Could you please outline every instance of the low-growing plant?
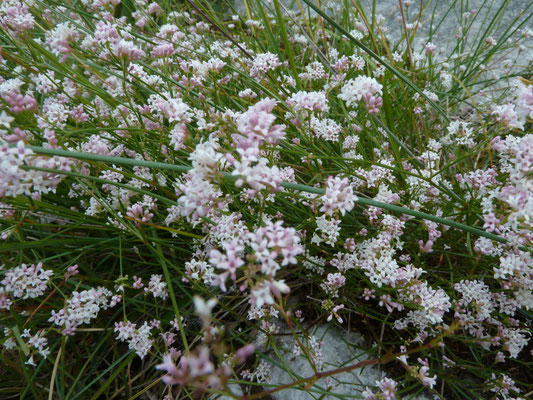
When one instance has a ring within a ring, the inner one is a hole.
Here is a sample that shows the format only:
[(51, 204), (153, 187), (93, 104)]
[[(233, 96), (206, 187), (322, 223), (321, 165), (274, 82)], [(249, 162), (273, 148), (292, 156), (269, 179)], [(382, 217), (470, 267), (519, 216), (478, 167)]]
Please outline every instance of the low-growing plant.
[[(338, 398), (386, 399), (413, 398), (422, 393), (442, 399), (527, 399), (533, 392), (531, 331), (533, 316), (533, 112), (531, 3), (518, 11), (510, 0), (480, 1), (476, 10), (467, 1), (415, 2), (400, 0), (382, 16), (383, 2), (303, 0), (186, 1), (109, 0), (2, 0), (0, 7), (0, 257), (1, 397), (34, 399), (213, 398), (222, 395), (237, 399), (292, 398), (296, 389), (315, 399)], [(333, 368), (324, 362), (324, 342), (312, 332), (323, 324), (363, 335), (367, 358)], [(334, 391), (338, 375), (377, 364), (385, 371), (372, 387), (354, 384), (349, 394)], [(293, 356), (305, 359), (314, 373), (301, 377), (284, 358), (279, 337), (290, 337)], [(291, 377), (289, 384), (273, 381), (269, 374), (275, 365)]]

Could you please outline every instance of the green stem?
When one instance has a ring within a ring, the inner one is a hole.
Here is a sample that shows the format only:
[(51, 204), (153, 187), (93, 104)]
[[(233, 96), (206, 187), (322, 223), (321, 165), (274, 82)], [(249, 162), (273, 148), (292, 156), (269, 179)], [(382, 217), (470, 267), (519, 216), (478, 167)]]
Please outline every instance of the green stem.
[(45, 148), (36, 146), (25, 146), (38, 154), (43, 154), (57, 156), (69, 157), (82, 160), (101, 162), (112, 163), (118, 165), (135, 166), (139, 166), (158, 169), (170, 170), (183, 173), (188, 171), (192, 167), (181, 165), (176, 165), (164, 163), (118, 157), (98, 155), (96, 154), (65, 150)]
[(161, 246), (158, 241), (157, 233), (153, 230), (153, 234), (155, 241), (154, 251), (158, 257), (162, 267), (167, 285), (168, 287), (169, 293), (178, 324), (181, 337), (184, 345), (185, 351), (188, 355), (189, 351), (189, 347), (185, 332), (183, 325), (181, 321), (181, 317), (176, 299), (174, 292), (170, 274), (168, 268), (166, 261), (162, 252)]
[(278, 26), (280, 30), (283, 42), (288, 56), (291, 69), (293, 76), (296, 81), (298, 88), (300, 85), (300, 83), (296, 67), (294, 56), (292, 49), (291, 43), (289, 41), (287, 32), (280, 7), (279, 0), (274, 0), (274, 4), (277, 18)]
[[(106, 156), (56, 149), (51, 149), (34, 146), (26, 146), (38, 154), (54, 155), (94, 161), (102, 161), (118, 165), (141, 166), (158, 169), (163, 169), (181, 172), (188, 172), (192, 167), (181, 165), (174, 165), (165, 163)], [(416, 218), (429, 220), (494, 240), (501, 243), (508, 243), (505, 238), (487, 232), (481, 229), (443, 218), (417, 211), (386, 203), (379, 202), (374, 200), (359, 197), (357, 203), (389, 210), (413, 216)], [(323, 189), (305, 185), (284, 182), (280, 185), (287, 189), (307, 192), (322, 195), (326, 192)], [(220, 172), (224, 177), (233, 180), (237, 177), (228, 172)]]

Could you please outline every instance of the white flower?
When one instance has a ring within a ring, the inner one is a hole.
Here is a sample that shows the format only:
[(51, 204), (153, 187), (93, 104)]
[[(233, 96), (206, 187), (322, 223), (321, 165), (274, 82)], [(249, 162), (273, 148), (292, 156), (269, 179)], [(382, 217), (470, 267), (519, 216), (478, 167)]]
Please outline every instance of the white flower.
[(53, 275), (53, 271), (43, 269), (42, 263), (34, 264), (28, 267), (25, 263), (20, 266), (6, 272), (5, 277), (1, 282), (5, 287), (5, 292), (12, 292), (14, 297), (23, 299), (34, 298), (42, 295), (46, 289), (51, 276)]
[(195, 308), (195, 312), (202, 320), (204, 324), (204, 327), (209, 325), (211, 318), (211, 314), (213, 309), (219, 301), (215, 298), (210, 298), (207, 302), (199, 296), (195, 295), (193, 298)]
[[(11, 123), (14, 119), (15, 118), (9, 115), (4, 111), (3, 110), (0, 114), (0, 125), (5, 127), (6, 128), (10, 128), (11, 124)], [(0, 133), (3, 133), (3, 131), (0, 131)]]
[(377, 94), (381, 95), (383, 86), (378, 83), (376, 79), (365, 76), (360, 76), (356, 78), (348, 80), (341, 89), (341, 93), (338, 97), (346, 102), (346, 106), (350, 106), (361, 100), (364, 95), (368, 93), (371, 95)]

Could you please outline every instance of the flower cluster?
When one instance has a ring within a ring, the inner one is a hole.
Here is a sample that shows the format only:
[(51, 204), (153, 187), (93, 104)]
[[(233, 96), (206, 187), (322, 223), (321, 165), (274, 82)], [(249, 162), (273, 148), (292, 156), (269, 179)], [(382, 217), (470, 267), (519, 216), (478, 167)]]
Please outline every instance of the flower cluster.
[[(224, 253), (217, 250), (210, 250), (209, 261), (215, 268), (224, 272), (216, 274), (212, 284), (220, 287), (223, 292), (227, 290), (225, 284), (228, 277), (236, 281), (238, 268), (243, 268), (246, 278), (240, 287), (241, 292), (249, 286), (251, 294), (250, 303), (260, 308), (265, 304), (274, 304), (274, 296), (279, 297), (281, 293), (289, 293), (289, 288), (284, 281), (274, 279), (281, 268), (288, 265), (297, 263), (296, 257), (304, 251), (299, 243), (300, 239), (293, 228), (284, 228), (281, 220), (274, 223), (268, 222), (266, 226), (248, 234), (240, 244), (237, 240), (223, 243)], [(244, 245), (250, 246), (252, 253), (244, 258)]]
[[(47, 289), (49, 280), (53, 274), (53, 271), (44, 269), (41, 261), (38, 265), (33, 264), (29, 266), (23, 264), (19, 267), (6, 271), (4, 279), (0, 282), (3, 286), (2, 291), (4, 293), (10, 293), (15, 298), (19, 298), (24, 299), (40, 297)], [(10, 300), (4, 300), (5, 308), (9, 308)]]
[[(221, 389), (233, 372), (233, 367), (241, 364), (254, 353), (254, 347), (251, 343), (240, 348), (231, 356), (223, 355), (223, 360), (218, 367), (213, 363), (211, 351), (209, 345), (222, 345), (218, 333), (222, 329), (215, 326), (212, 316), (212, 312), (218, 301), (213, 298), (206, 302), (202, 297), (194, 296), (195, 313), (202, 319), (202, 328), (204, 332), (203, 343), (193, 351), (182, 354), (176, 351), (163, 355), (163, 363), (156, 366), (156, 369), (166, 371), (163, 380), (167, 385), (187, 385), (192, 386), (197, 390), (204, 392), (209, 389)], [(178, 363), (174, 361), (179, 358)]]
[(353, 189), (350, 185), (347, 178), (341, 179), (338, 177), (329, 176), (326, 182), (325, 194), (322, 199), (322, 206), (319, 210), (328, 216), (332, 216), (337, 210), (344, 216), (346, 212), (348, 212), (352, 210), (354, 206), (354, 202), (357, 201), (357, 196), (353, 193)]
[(114, 331), (117, 333), (116, 339), (128, 343), (128, 347), (136, 352), (142, 360), (145, 357), (152, 346), (151, 331), (153, 327), (146, 322), (144, 322), (142, 326), (138, 327), (136, 324), (129, 321), (116, 323)]
[(383, 101), (381, 97), (383, 87), (376, 79), (365, 76), (358, 76), (357, 78), (348, 80), (343, 86), (339, 98), (345, 101), (347, 106), (352, 106), (362, 99), (364, 100), (365, 106), (371, 114), (378, 113)]
[(95, 289), (93, 288), (79, 292), (73, 291), (71, 298), (66, 301), (66, 306), (58, 311), (52, 310), (49, 321), (62, 328), (63, 335), (73, 335), (80, 324), (87, 324), (97, 317), (99, 312), (115, 305), (120, 301), (120, 297), (113, 296), (111, 292), (105, 288), (100, 287)]

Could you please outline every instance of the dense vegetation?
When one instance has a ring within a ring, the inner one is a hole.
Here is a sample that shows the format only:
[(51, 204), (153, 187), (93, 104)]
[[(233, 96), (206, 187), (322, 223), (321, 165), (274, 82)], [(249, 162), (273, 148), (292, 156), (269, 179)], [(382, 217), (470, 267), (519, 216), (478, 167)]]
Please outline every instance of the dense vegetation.
[[(338, 398), (388, 399), (413, 397), (423, 392), (444, 399), (524, 399), (533, 392), (531, 329), (533, 317), (533, 94), (531, 62), (533, 5), (509, 18), (509, 1), (483, 1), (476, 11), (463, 1), (412, 3), (400, 0), (391, 15), (381, 16), (375, 6), (358, 1), (247, 0), (240, 4), (191, 0), (185, 2), (134, 0), (3, 0), (0, 5), (0, 323), (1, 328), (0, 397), (29, 399), (202, 398), (222, 394), (238, 399), (291, 398), (296, 388), (317, 399)], [(323, 344), (314, 332), (325, 323), (364, 335), (368, 360), (335, 368), (324, 363)], [(370, 388), (354, 384), (352, 394), (335, 393), (338, 374), (379, 363), (385, 373)], [(278, 337), (293, 339), (293, 356), (306, 359), (315, 373), (300, 377), (285, 360)], [(272, 365), (286, 369), (294, 383), (282, 386), (269, 378)], [(453, 33), (444, 21), (453, 17), (458, 22)]]

